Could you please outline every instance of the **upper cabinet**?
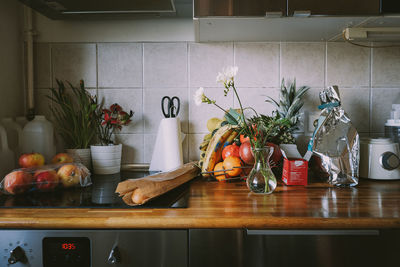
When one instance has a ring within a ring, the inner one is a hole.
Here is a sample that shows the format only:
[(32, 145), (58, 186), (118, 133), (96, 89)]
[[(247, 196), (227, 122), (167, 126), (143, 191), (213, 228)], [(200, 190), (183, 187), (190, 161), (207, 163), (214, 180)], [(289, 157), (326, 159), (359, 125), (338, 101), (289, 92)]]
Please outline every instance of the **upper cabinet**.
[(288, 16), (292, 16), (298, 14), (322, 15), (337, 16), (377, 15), (380, 13), (380, 0), (327, 0), (323, 1), (319, 0), (288, 0)]
[(380, 12), (380, 0), (300, 0), (221, 0), (217, 1), (213, 0), (194, 0), (194, 13), (195, 17), (226, 16), (298, 16), (318, 15), (339, 16), (378, 15)]
[(266, 12), (279, 14), (286, 15), (287, 7), (286, 0), (217, 0), (219, 1), (211, 0), (194, 0), (194, 17), (221, 16), (265, 16)]

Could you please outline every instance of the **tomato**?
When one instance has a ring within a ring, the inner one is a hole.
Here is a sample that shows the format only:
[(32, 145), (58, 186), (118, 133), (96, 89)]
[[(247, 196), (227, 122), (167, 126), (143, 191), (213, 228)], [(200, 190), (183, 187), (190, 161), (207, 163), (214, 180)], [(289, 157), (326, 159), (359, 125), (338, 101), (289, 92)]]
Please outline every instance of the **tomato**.
[(222, 152), (222, 156), (223, 160), (229, 156), (233, 156), (240, 157), (239, 152), (239, 146), (237, 146), (234, 142), (234, 144), (226, 146), (223, 150)]

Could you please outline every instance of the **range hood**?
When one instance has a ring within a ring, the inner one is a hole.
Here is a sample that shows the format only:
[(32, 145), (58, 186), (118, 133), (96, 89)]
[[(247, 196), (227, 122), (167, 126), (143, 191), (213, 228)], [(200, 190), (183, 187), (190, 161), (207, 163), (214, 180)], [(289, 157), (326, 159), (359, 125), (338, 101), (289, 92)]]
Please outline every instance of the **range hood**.
[(98, 17), (138, 16), (161, 16), (165, 15), (170, 16), (176, 13), (174, 2), (174, 0), (18, 0), (21, 2), (51, 19), (66, 19)]

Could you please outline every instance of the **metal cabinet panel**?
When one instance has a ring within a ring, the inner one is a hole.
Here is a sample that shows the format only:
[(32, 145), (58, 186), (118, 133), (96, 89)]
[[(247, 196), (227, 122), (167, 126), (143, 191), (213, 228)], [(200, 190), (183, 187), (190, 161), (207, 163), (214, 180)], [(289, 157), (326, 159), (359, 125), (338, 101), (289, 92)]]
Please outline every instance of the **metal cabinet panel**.
[(220, 16), (265, 16), (267, 12), (280, 12), (284, 17), (286, 14), (286, 0), (221, 0), (217, 1), (209, 0), (194, 0), (194, 11), (195, 17)]
[(380, 0), (327, 0), (323, 1), (319, 0), (288, 0), (288, 16), (292, 16), (297, 11), (310, 11), (311, 15), (341, 15), (345, 16), (358, 15), (376, 15), (380, 13)]
[(251, 266), (249, 265), (244, 265), (244, 248), (243, 244), (244, 238), (244, 231), (235, 229), (191, 229), (189, 232), (189, 267), (238, 267)]

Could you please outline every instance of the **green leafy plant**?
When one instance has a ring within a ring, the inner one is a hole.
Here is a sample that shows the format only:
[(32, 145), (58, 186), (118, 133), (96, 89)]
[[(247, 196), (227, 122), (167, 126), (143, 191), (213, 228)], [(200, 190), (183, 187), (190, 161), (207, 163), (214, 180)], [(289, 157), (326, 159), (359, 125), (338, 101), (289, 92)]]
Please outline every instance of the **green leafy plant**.
[(283, 78), (282, 81), (280, 91), (279, 101), (277, 101), (272, 98), (267, 96), (266, 102), (273, 104), (276, 108), (275, 114), (281, 118), (285, 118), (289, 120), (291, 124), (290, 130), (291, 132), (297, 129), (300, 115), (300, 110), (304, 103), (302, 100), (303, 97), (310, 88), (307, 86), (303, 86), (296, 90), (296, 80), (289, 84), (289, 87), (286, 86)]
[(55, 129), (59, 132), (67, 147), (73, 149), (88, 149), (96, 136), (96, 112), (100, 106), (97, 101), (97, 97), (92, 97), (85, 89), (83, 80), (81, 80), (79, 88), (74, 87), (70, 82), (67, 82), (71, 90), (67, 90), (63, 82), (57, 79), (58, 88), (51, 88), (52, 94), (46, 97), (53, 101), (54, 105), (51, 109), (55, 119)]

